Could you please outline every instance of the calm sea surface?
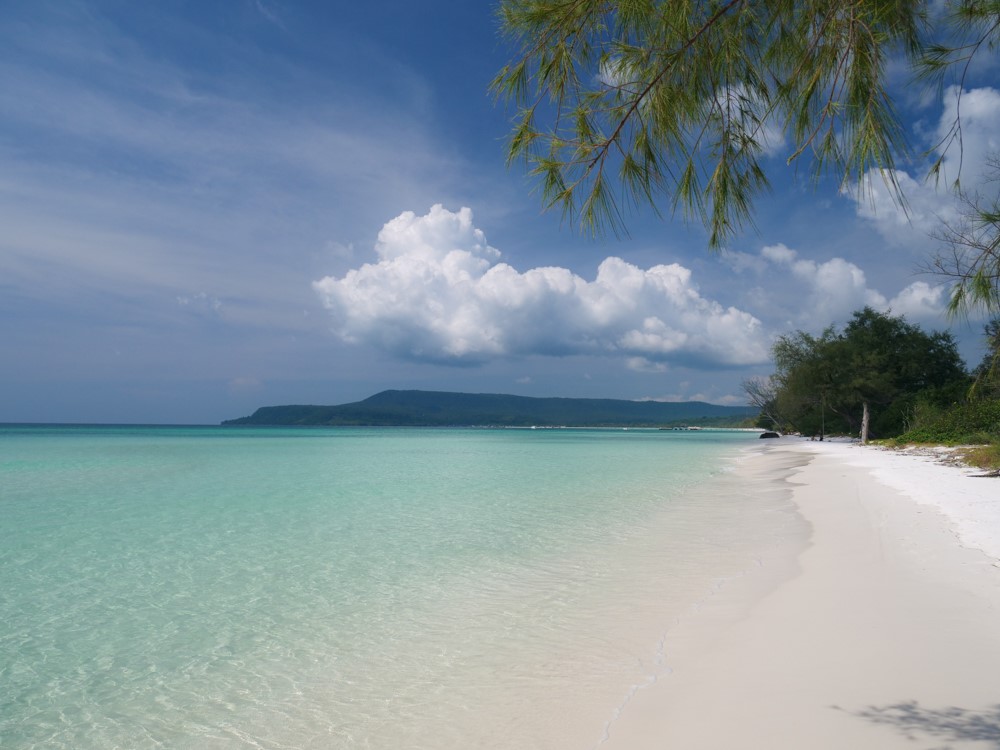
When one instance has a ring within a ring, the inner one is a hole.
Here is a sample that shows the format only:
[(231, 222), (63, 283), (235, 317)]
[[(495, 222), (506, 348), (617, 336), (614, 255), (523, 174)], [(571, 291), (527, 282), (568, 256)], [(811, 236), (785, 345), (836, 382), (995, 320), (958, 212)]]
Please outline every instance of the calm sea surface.
[(662, 640), (674, 622), (723, 580), (752, 564), (756, 548), (788, 527), (787, 499), (771, 489), (727, 481), (727, 469), (757, 442), (754, 433), (583, 430), (297, 429), (0, 426), (0, 748), (595, 748), (606, 737), (631, 694), (670, 670)]

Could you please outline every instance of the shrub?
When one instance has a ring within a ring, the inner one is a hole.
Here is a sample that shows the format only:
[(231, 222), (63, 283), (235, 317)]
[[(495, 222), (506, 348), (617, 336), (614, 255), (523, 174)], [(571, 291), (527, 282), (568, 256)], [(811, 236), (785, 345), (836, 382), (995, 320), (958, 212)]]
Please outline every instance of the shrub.
[(967, 464), (986, 470), (991, 470), (995, 471), (1000, 469), (1000, 443), (992, 443), (994, 444), (978, 446), (962, 450), (961, 455), (963, 459)]
[(1000, 399), (970, 401), (945, 409), (938, 410), (926, 405), (917, 407), (911, 420), (911, 429), (894, 439), (897, 444), (915, 443), (976, 444), (1000, 442)]

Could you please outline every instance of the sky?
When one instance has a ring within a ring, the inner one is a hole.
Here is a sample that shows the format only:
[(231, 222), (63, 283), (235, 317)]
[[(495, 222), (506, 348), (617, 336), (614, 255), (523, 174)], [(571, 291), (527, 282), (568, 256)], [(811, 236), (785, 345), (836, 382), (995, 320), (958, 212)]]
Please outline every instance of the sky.
[[(447, 0), (366, 3), (248, 0), (208, 3), (183, 0), (6, 0), (0, 19), (0, 422), (216, 423), (270, 404), (346, 404), (390, 388), (744, 404), (741, 381), (770, 373), (769, 347), (779, 334), (843, 324), (865, 304), (900, 315), (928, 330), (951, 330), (971, 366), (980, 361), (983, 319), (948, 321), (942, 279), (922, 272), (936, 246), (928, 232), (958, 212), (951, 197), (924, 179), (931, 150), (953, 121), (956, 88), (926, 92), (895, 65), (893, 90), (916, 155), (898, 165), (910, 211), (904, 216), (876, 174), (863, 198), (786, 165), (790, 145), (779, 135), (765, 160), (774, 191), (756, 204), (756, 224), (716, 253), (709, 252), (704, 228), (640, 208), (628, 217), (628, 237), (591, 236), (542, 207), (535, 185), (520, 166), (504, 163), (511, 113), (489, 96), (487, 83), (514, 52), (498, 32), (494, 3)], [(1000, 148), (1000, 70), (988, 57), (969, 74), (962, 92), (962, 154), (947, 153), (944, 172), (974, 190), (985, 155)]]

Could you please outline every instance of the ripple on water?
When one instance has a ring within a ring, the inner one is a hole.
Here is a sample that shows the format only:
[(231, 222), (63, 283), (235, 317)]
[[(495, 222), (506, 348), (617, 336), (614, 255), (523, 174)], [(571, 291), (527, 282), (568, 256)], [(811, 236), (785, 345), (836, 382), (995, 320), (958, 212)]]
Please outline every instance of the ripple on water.
[(747, 436), (629, 431), (332, 430), (282, 433), (120, 430), (5, 437), (0, 466), (5, 521), (0, 530), (0, 569), (8, 583), (0, 594), (0, 746), (15, 748), (197, 747), (204, 748), (447, 748), (532, 746), (593, 746), (629, 689), (663, 670), (662, 639), (678, 611), (703, 595), (713, 576), (747, 563), (747, 530), (781, 501), (743, 488), (714, 497), (694, 491), (722, 470), (723, 458), (748, 445)]

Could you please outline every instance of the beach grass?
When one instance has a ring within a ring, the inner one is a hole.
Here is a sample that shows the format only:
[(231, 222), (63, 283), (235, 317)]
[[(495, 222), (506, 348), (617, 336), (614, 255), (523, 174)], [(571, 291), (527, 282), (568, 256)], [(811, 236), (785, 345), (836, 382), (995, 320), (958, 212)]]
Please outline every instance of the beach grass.
[(1000, 443), (994, 442), (990, 444), (964, 447), (959, 449), (958, 452), (964, 462), (969, 465), (988, 471), (1000, 471)]

